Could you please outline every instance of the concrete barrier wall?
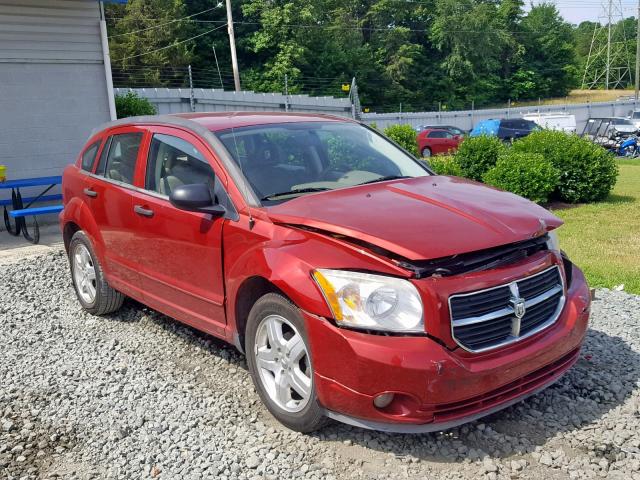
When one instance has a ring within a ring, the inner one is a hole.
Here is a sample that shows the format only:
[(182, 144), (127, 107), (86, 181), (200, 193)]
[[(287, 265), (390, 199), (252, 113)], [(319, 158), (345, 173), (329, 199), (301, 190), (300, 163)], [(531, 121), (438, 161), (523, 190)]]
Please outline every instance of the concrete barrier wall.
[[(277, 93), (258, 93), (250, 91), (235, 92), (216, 89), (193, 89), (193, 95), (195, 112), (226, 111), (284, 111), (287, 103), (291, 112), (300, 112), (323, 113), (351, 117), (351, 105), (348, 98), (322, 97), (314, 97), (306, 95), (291, 95), (287, 96)], [(114, 93), (121, 94), (131, 91), (147, 99), (156, 106), (159, 114), (180, 113), (191, 112), (191, 89), (169, 88), (117, 88)]]
[(577, 126), (577, 132), (581, 133), (589, 117), (598, 117), (627, 116), (631, 110), (637, 107), (640, 103), (633, 100), (623, 100), (625, 101), (556, 105), (505, 108), (459, 111), (395, 113), (385, 113), (381, 114), (373, 113), (362, 114), (362, 120), (368, 124), (375, 123), (378, 128), (384, 128), (393, 124), (409, 124), (415, 127), (422, 125), (451, 125), (469, 131), (478, 121), (487, 119), (510, 118), (521, 117), (527, 113), (562, 112), (575, 115)]

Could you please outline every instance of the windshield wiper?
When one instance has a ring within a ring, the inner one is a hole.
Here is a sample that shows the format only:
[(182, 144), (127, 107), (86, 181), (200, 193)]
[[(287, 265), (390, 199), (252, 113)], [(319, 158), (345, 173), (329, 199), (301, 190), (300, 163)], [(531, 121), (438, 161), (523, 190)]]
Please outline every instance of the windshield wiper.
[(391, 180), (401, 179), (412, 178), (412, 177), (404, 175), (391, 175), (387, 176), (384, 176), (371, 180), (357, 184), (358, 185), (362, 185), (374, 183)]
[(299, 194), (317, 192), (331, 190), (330, 188), (324, 187), (309, 187), (307, 188), (295, 189), (288, 191), (276, 193), (273, 193), (261, 198), (262, 201), (269, 200), (279, 197), (283, 196)]

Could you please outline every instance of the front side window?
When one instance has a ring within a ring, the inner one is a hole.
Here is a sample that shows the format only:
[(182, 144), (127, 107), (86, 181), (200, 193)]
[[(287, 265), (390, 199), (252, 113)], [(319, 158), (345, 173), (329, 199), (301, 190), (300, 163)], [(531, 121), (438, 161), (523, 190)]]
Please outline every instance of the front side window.
[(218, 136), (246, 177), (257, 195), (267, 205), (292, 198), (311, 191), (330, 190), (399, 177), (414, 177), (430, 175), (428, 171), (416, 160), (380, 135), (358, 124), (343, 122), (302, 122), (244, 127), (216, 132)]
[(98, 149), (101, 143), (101, 140), (97, 140), (99, 141), (94, 142), (91, 146), (86, 149), (82, 156), (81, 168), (86, 171), (91, 171), (92, 167), (95, 160)]
[(142, 133), (131, 133), (119, 134), (112, 136), (108, 154), (106, 158), (106, 162), (104, 174), (105, 178), (108, 178), (129, 184), (133, 184), (136, 162), (142, 138)]
[(146, 189), (169, 196), (173, 189), (181, 185), (203, 183), (213, 186), (214, 176), (213, 169), (199, 150), (189, 142), (174, 136), (162, 134), (155, 134), (152, 139), (148, 157), (145, 185)]

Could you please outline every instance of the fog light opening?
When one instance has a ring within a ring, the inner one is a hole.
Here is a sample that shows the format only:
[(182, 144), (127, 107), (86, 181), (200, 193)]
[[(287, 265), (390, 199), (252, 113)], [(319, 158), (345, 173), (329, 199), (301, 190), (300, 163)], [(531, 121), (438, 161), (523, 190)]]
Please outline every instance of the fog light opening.
[(394, 400), (395, 394), (390, 392), (385, 393), (375, 396), (373, 402), (375, 407), (381, 409), (385, 408), (390, 405), (393, 400)]

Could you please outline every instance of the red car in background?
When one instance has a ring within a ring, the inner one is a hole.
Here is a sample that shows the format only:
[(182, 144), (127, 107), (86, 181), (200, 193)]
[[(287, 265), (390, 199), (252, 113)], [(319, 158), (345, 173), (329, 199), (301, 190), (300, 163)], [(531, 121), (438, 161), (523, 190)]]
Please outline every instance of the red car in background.
[(127, 296), (191, 326), (232, 343), (246, 353), (249, 372), (264, 404), (278, 420), (291, 429), (307, 432), (321, 427), (327, 417), (361, 427), (398, 432), (425, 432), (445, 429), (500, 410), (550, 385), (576, 362), (588, 325), (590, 294), (583, 274), (560, 250), (555, 231), (563, 222), (547, 210), (520, 197), (459, 178), (434, 175), (425, 165), (375, 131), (352, 120), (322, 115), (256, 112), (224, 112), (126, 118), (96, 129), (74, 163), (65, 169), (63, 179), (64, 210), (59, 217), (78, 301), (90, 314), (103, 315), (118, 310)]
[(429, 157), (433, 155), (444, 154), (455, 151), (464, 138), (460, 135), (455, 135), (448, 131), (443, 129), (427, 129), (420, 132), (417, 136), (418, 149), (422, 156), (423, 157)]

